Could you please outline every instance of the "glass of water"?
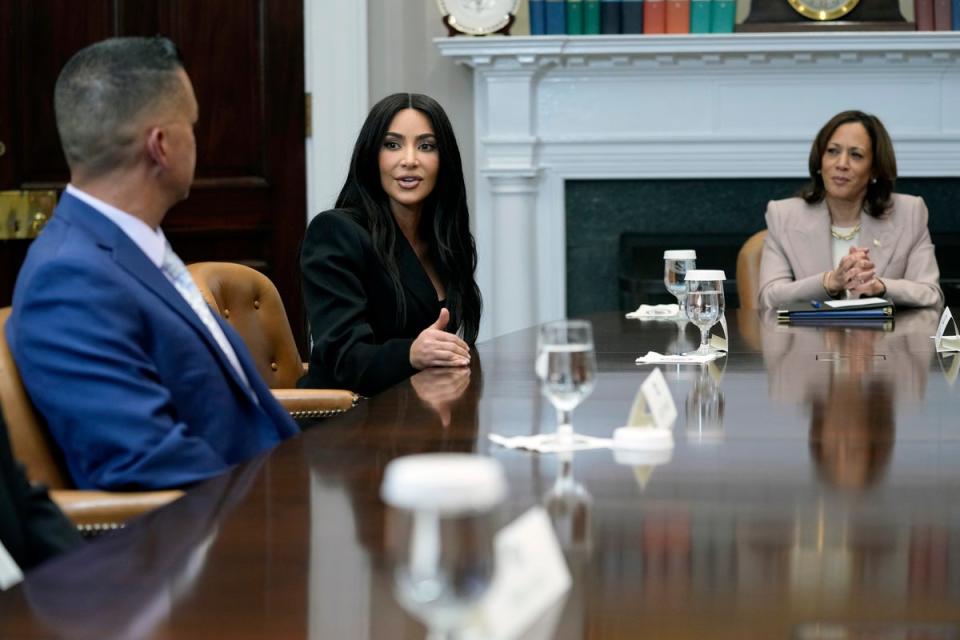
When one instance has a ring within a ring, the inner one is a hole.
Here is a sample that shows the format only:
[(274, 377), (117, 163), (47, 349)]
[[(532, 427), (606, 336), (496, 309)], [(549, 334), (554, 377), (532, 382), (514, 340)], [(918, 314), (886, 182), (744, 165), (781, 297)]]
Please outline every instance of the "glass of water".
[(686, 292), (685, 276), (687, 272), (695, 269), (696, 250), (666, 250), (664, 254), (664, 283), (669, 293), (677, 299), (679, 307), (679, 314), (682, 318), (684, 312), (684, 299)]
[(557, 412), (557, 429), (555, 437), (558, 444), (573, 445), (576, 440), (572, 424), (572, 412), (592, 391), (595, 385), (597, 372), (592, 327), (590, 321), (578, 320), (562, 320), (541, 325), (538, 335), (538, 352), (536, 364), (536, 372), (541, 381), (542, 392), (550, 400)]
[(507, 493), (505, 474), (497, 460), (472, 454), (430, 453), (397, 458), (387, 465), (380, 494), (389, 508), (387, 516), (387, 545), (394, 571), (394, 593), (402, 607), (427, 625), (430, 639), (454, 638), (469, 631), (477, 606), (492, 582), (495, 570), (494, 539), (499, 526), (499, 507)]
[(726, 279), (723, 270), (692, 270), (687, 273), (685, 278), (686, 286), (686, 294), (684, 302), (684, 307), (687, 318), (701, 329), (701, 343), (699, 349), (684, 355), (709, 355), (717, 351), (709, 345), (710, 328), (720, 320), (724, 313), (724, 302), (723, 283)]

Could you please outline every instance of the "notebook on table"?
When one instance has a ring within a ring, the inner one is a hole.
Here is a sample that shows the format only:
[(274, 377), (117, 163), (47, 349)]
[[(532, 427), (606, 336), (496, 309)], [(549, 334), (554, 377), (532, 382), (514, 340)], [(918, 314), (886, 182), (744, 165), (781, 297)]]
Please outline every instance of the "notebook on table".
[(891, 320), (894, 314), (894, 306), (892, 302), (884, 298), (875, 297), (845, 300), (814, 300), (806, 302), (788, 304), (777, 309), (778, 323), (805, 324), (817, 323), (830, 324), (839, 324), (849, 321), (870, 321), (885, 322)]

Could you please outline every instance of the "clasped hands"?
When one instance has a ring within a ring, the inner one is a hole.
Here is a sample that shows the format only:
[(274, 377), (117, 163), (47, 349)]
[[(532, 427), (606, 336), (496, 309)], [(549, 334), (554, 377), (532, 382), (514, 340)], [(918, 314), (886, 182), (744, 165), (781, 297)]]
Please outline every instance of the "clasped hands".
[(831, 295), (836, 296), (846, 290), (850, 298), (881, 296), (886, 293), (886, 286), (876, 275), (876, 268), (869, 256), (869, 248), (851, 247), (849, 253), (841, 259), (836, 269), (825, 273), (823, 277), (823, 286)]

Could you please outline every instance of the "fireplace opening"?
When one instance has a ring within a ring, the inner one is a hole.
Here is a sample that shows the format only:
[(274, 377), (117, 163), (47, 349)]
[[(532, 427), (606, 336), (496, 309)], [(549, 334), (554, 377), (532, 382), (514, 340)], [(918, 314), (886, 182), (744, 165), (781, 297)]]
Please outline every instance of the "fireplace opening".
[[(731, 309), (740, 306), (736, 290), (736, 258), (742, 244), (753, 233), (765, 227), (764, 214), (768, 200), (792, 196), (804, 184), (802, 179), (739, 179), (574, 180), (566, 181), (566, 236), (567, 316), (574, 317), (609, 310), (631, 311), (642, 303), (650, 304), (675, 302), (663, 286), (663, 250), (668, 249), (696, 249), (698, 267), (724, 269), (728, 278), (725, 285), (726, 307)], [(896, 192), (923, 196), (930, 213), (929, 227), (941, 273), (941, 283), (948, 305), (960, 305), (960, 207), (956, 207), (960, 178), (902, 178), (897, 181)]]
[(617, 261), (617, 276), (619, 300), (619, 309), (626, 311), (635, 309), (641, 304), (677, 303), (676, 299), (666, 291), (663, 279), (663, 251), (670, 249), (695, 249), (697, 253), (697, 264), (699, 268), (724, 270), (727, 278), (724, 284), (725, 306), (732, 309), (740, 306), (735, 277), (737, 256), (740, 248), (750, 235), (738, 234), (676, 234), (651, 235), (630, 232), (620, 234)]

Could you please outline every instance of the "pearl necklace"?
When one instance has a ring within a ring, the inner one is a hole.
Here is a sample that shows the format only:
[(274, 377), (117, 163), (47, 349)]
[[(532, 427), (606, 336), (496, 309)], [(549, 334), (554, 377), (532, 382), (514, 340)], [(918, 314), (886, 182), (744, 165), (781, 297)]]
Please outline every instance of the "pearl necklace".
[(835, 239), (843, 241), (850, 241), (860, 232), (861, 228), (861, 223), (858, 223), (852, 230), (845, 234), (843, 234), (836, 232), (831, 224), (831, 234)]

